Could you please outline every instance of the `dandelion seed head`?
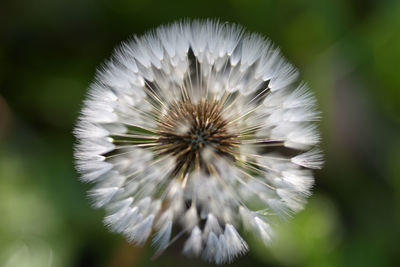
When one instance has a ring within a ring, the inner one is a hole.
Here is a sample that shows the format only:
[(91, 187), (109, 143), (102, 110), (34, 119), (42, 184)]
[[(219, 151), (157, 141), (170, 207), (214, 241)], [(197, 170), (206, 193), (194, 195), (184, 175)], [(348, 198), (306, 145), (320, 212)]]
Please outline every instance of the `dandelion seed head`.
[(82, 180), (94, 184), (88, 194), (95, 208), (104, 208), (106, 212), (104, 223), (111, 231), (123, 234), (130, 242), (140, 245), (151, 239), (159, 254), (178, 239), (184, 239), (182, 250), (185, 255), (199, 257), (217, 264), (229, 262), (249, 251), (249, 246), (241, 236), (242, 229), (254, 234), (267, 244), (274, 238), (273, 225), (274, 217), (288, 218), (303, 208), (314, 181), (311, 169), (321, 168), (323, 160), (319, 146), (320, 138), (315, 122), (320, 119), (315, 99), (304, 82), (298, 81), (298, 70), (282, 56), (280, 50), (268, 40), (258, 34), (248, 33), (240, 26), (212, 20), (195, 20), (175, 23), (158, 28), (119, 46), (98, 72), (90, 88), (74, 132), (77, 139), (75, 150), (76, 165)]

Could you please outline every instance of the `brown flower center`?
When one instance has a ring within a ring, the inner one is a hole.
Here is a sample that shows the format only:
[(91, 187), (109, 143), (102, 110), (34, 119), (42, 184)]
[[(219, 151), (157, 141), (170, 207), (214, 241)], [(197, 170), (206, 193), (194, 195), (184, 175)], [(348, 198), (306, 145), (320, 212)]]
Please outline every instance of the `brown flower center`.
[(215, 101), (204, 100), (197, 103), (193, 103), (189, 101), (185, 101), (173, 104), (167, 113), (163, 116), (159, 125), (158, 133), (160, 136), (158, 140), (159, 144), (159, 153), (173, 155), (176, 159), (176, 167), (174, 171), (174, 175), (185, 175), (194, 168), (203, 170), (209, 173), (213, 171), (210, 165), (212, 161), (212, 155), (218, 155), (234, 160), (235, 149), (240, 143), (237, 133), (232, 132), (229, 122), (222, 117), (222, 105)]

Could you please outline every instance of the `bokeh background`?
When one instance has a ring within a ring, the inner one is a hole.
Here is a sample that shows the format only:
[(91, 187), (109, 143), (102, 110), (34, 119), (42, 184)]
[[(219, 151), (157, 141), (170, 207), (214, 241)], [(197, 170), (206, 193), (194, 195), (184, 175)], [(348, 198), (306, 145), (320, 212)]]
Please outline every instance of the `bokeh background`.
[(265, 34), (281, 47), (285, 55), (301, 70), (303, 78), (312, 86), (324, 115), (320, 125), (326, 157), (325, 169), (317, 172), (314, 193), (305, 209), (292, 220), (279, 226), (277, 241), (267, 248), (255, 241), (250, 242), (252, 249), (249, 254), (235, 262), (233, 266), (400, 266), (400, 0), (309, 0), (275, 1), (262, 0), (234, 1), (205, 0), (201, 1), (109, 0), (2, 0), (0, 4), (0, 267), (63, 267), (96, 266), (117, 267), (140, 266), (202, 266), (206, 264), (198, 260), (189, 260), (181, 256), (178, 247), (172, 247), (156, 261), (149, 260), (153, 253), (151, 246), (136, 248), (126, 243), (121, 236), (109, 233), (102, 224), (103, 211), (91, 209), (84, 192), (90, 187), (79, 182), (73, 166), (72, 149), (74, 139), (71, 132), (87, 88), (99, 64), (109, 56), (114, 46), (135, 34), (141, 34), (147, 29), (181, 18), (202, 18), (211, 17), (243, 24), (250, 30)]

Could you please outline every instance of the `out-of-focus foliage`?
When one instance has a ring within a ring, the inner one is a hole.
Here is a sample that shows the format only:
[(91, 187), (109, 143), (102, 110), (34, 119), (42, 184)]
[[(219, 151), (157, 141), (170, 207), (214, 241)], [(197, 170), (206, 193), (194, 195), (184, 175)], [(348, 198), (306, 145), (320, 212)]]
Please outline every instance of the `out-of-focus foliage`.
[(282, 1), (263, 0), (203, 1), (68, 0), (5, 0), (0, 5), (0, 266), (15, 267), (119, 266), (203, 266), (203, 261), (186, 259), (179, 254), (179, 242), (158, 259), (150, 261), (153, 251), (149, 245), (140, 249), (127, 244), (122, 237), (109, 233), (102, 224), (102, 211), (93, 211), (84, 194), (89, 187), (79, 182), (73, 167), (72, 150), (73, 138), (71, 132), (87, 87), (93, 78), (97, 66), (109, 56), (115, 45), (135, 34), (140, 34), (151, 27), (185, 17), (194, 18), (216, 17), (245, 25), (250, 30), (265, 34), (281, 47), (287, 57), (298, 67), (317, 95), (324, 116), (321, 125), (327, 162), (324, 169), (316, 173), (317, 183), (309, 205), (291, 221), (277, 225), (278, 233), (275, 242), (267, 249), (250, 235), (252, 252), (232, 266), (377, 266), (399, 266), (400, 206), (400, 2), (393, 0), (304, 0)]

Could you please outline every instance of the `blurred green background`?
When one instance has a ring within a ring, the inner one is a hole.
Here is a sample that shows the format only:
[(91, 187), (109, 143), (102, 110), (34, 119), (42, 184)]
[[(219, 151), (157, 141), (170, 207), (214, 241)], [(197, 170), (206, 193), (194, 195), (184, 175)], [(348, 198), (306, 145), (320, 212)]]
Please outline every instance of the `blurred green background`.
[(0, 266), (13, 267), (51, 267), (99, 266), (116, 267), (139, 266), (201, 266), (206, 264), (198, 260), (189, 260), (180, 255), (179, 247), (173, 246), (156, 261), (150, 261), (153, 251), (149, 245), (139, 249), (127, 244), (121, 236), (109, 233), (102, 224), (103, 211), (91, 209), (84, 193), (90, 187), (79, 182), (73, 167), (72, 146), (74, 140), (71, 132), (87, 88), (93, 78), (97, 66), (109, 56), (114, 46), (134, 34), (141, 34), (147, 29), (184, 17), (195, 18), (215, 17), (242, 24), (252, 31), (256, 31), (268, 36), (281, 47), (284, 53), (300, 70), (315, 92), (323, 113), (321, 127), (327, 163), (322, 171), (317, 171), (315, 191), (305, 210), (297, 215), (293, 220), (278, 227), (278, 238), (272, 246), (267, 248), (252, 241), (250, 253), (237, 261), (231, 266), (400, 266), (400, 12), (400, 1), (380, 0), (360, 0), (226, 1), (208, 0), (200, 1), (70, 0), (3, 0), (0, 4)]

